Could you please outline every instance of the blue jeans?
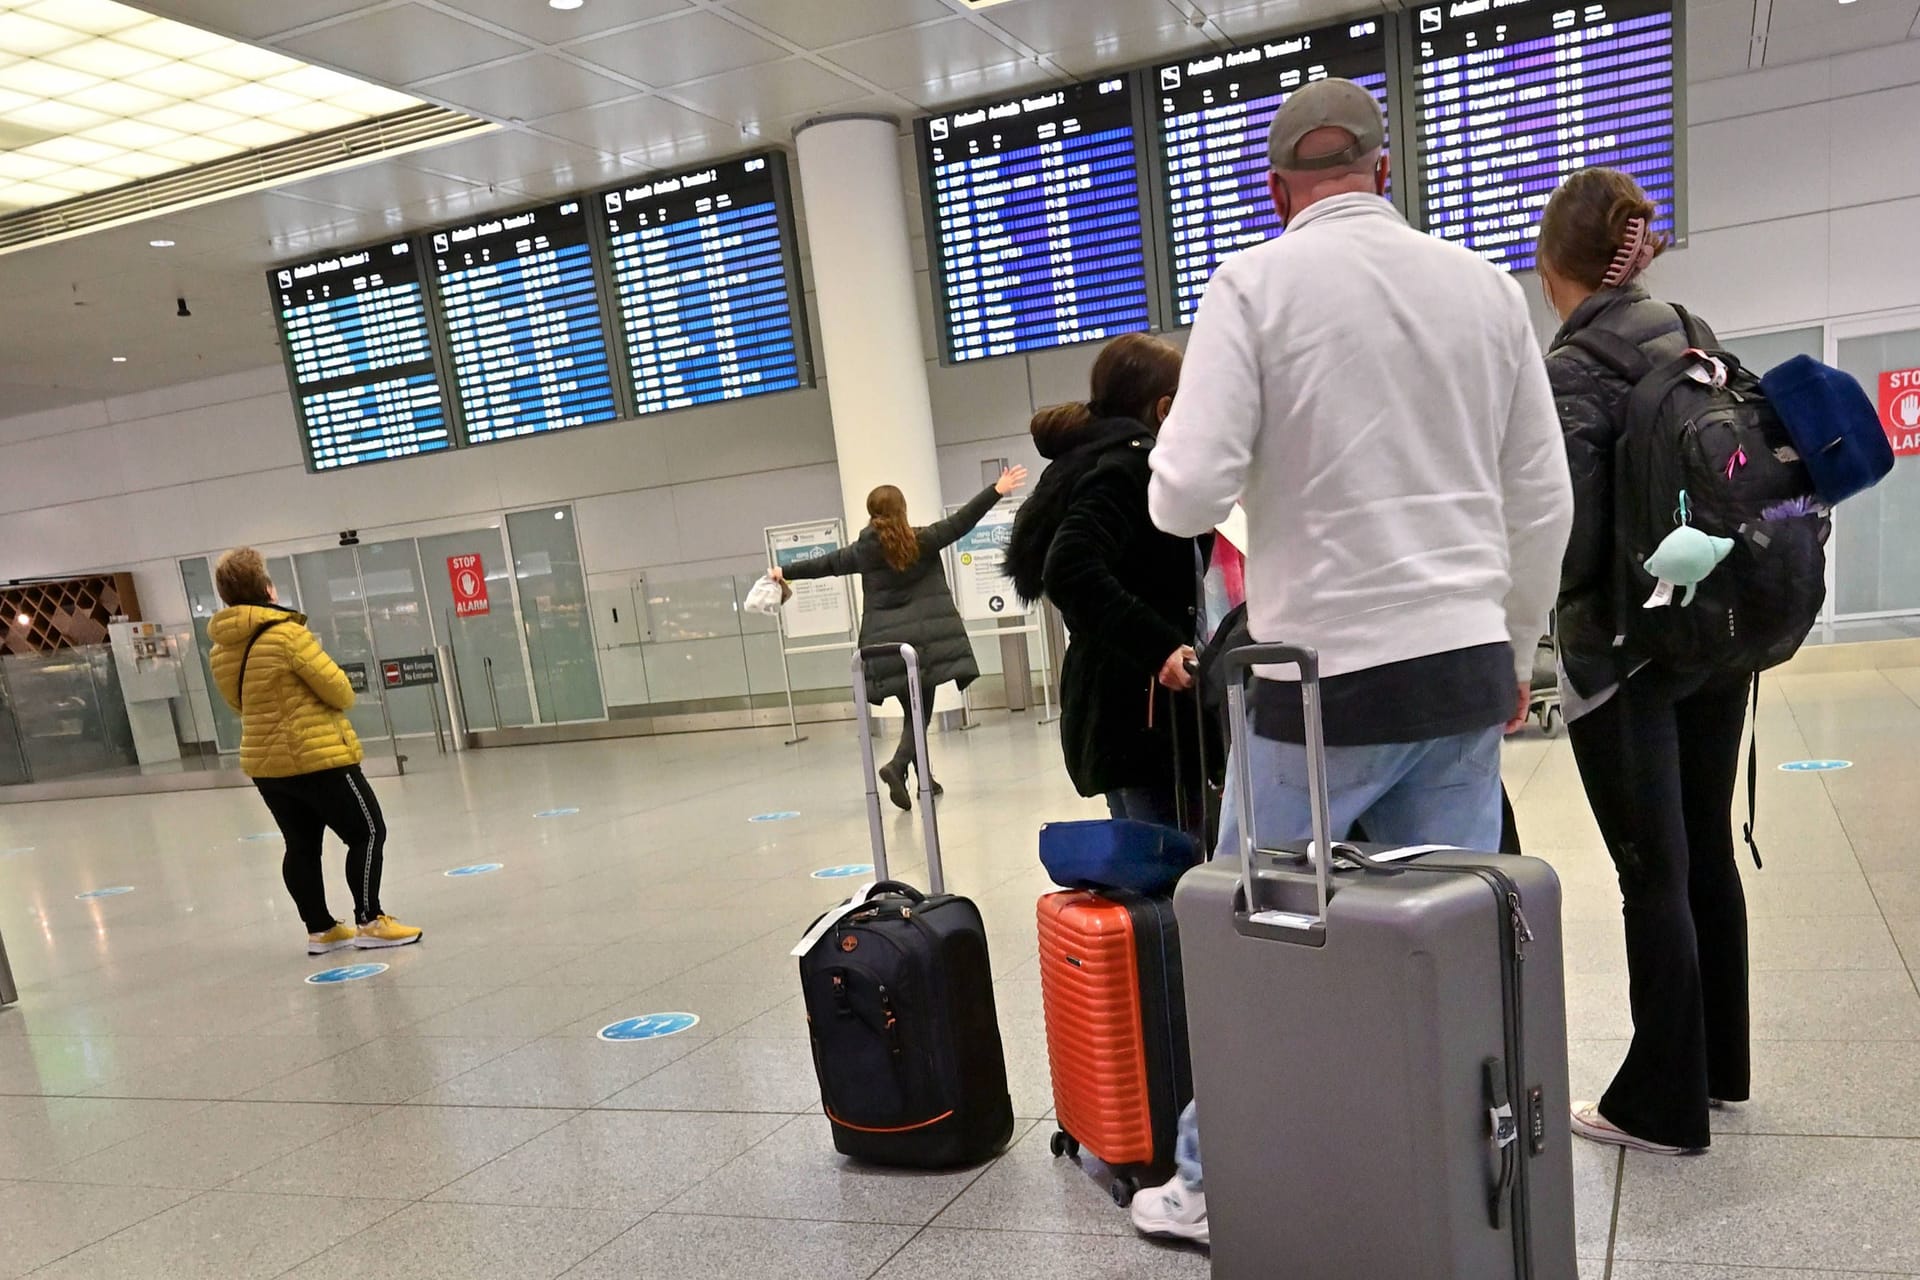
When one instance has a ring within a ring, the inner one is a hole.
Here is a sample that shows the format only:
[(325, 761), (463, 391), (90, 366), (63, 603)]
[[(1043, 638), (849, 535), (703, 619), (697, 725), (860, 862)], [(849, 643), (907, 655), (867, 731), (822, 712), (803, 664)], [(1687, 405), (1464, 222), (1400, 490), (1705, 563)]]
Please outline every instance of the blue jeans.
[[(1328, 749), (1328, 779), (1333, 839), (1341, 839), (1356, 821), (1363, 822), (1371, 842), (1386, 845), (1438, 844), (1487, 851), (1499, 849), (1502, 833), (1502, 793), (1499, 770), (1502, 729), (1497, 726), (1453, 737), (1412, 743)], [(1311, 838), (1311, 803), (1306, 782), (1306, 749), (1251, 735), (1244, 747), (1250, 751), (1258, 838), (1263, 845), (1296, 844)], [(1196, 1106), (1191, 1103), (1181, 1115), (1176, 1155), (1180, 1176), (1193, 1190), (1204, 1189)], [(1230, 757), (1216, 858), (1239, 859), (1239, 798), (1236, 759)]]

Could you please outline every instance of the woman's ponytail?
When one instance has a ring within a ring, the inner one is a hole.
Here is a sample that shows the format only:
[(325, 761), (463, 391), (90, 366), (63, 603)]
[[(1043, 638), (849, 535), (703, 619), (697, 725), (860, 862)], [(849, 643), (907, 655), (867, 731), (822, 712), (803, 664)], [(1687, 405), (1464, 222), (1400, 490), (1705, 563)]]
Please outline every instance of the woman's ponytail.
[(908, 521), (904, 495), (895, 485), (880, 485), (869, 493), (866, 505), (884, 556), (889, 565), (897, 571), (903, 571), (912, 566), (919, 557), (918, 535)]

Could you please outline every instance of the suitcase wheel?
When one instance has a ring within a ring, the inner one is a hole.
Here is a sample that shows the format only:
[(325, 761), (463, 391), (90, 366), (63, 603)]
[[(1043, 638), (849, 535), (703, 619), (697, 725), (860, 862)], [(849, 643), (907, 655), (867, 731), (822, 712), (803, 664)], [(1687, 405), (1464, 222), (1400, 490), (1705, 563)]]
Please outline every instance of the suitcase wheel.
[(1077, 1161), (1080, 1154), (1080, 1144), (1064, 1130), (1057, 1130), (1051, 1140), (1050, 1148), (1054, 1158), (1066, 1157)]
[(1138, 1182), (1130, 1176), (1123, 1176), (1115, 1179), (1109, 1186), (1110, 1195), (1117, 1206), (1123, 1209), (1129, 1207), (1138, 1189)]

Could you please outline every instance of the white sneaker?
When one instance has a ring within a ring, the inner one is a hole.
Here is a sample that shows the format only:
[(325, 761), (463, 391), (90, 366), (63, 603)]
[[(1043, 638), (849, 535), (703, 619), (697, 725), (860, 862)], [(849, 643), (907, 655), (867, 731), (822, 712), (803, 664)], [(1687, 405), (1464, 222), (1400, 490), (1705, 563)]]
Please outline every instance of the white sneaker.
[(1145, 1235), (1191, 1241), (1203, 1245), (1211, 1244), (1204, 1192), (1188, 1188), (1181, 1176), (1177, 1175), (1164, 1186), (1138, 1191), (1131, 1203), (1130, 1216), (1137, 1230)]
[(1653, 1155), (1678, 1156), (1698, 1154), (1701, 1149), (1661, 1144), (1637, 1137), (1620, 1128), (1600, 1114), (1597, 1102), (1574, 1102), (1572, 1110), (1572, 1130), (1578, 1136), (1597, 1143), (1621, 1147)]

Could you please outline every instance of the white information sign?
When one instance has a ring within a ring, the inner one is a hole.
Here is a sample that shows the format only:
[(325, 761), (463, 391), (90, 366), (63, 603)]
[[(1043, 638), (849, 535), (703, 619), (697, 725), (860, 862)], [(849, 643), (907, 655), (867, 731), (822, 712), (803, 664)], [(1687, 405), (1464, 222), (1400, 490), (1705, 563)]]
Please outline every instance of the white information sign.
[(985, 515), (978, 525), (953, 545), (954, 593), (961, 618), (971, 621), (1025, 616), (1027, 612), (1014, 590), (1004, 563), (1019, 503), (1003, 501)]
[[(853, 631), (853, 614), (848, 582), (843, 578), (823, 578), (791, 581), (792, 596), (782, 608), (782, 622), (787, 638), (842, 634)], [(784, 569), (795, 562), (835, 551), (844, 544), (841, 522), (837, 519), (766, 528), (766, 539), (771, 562)]]

